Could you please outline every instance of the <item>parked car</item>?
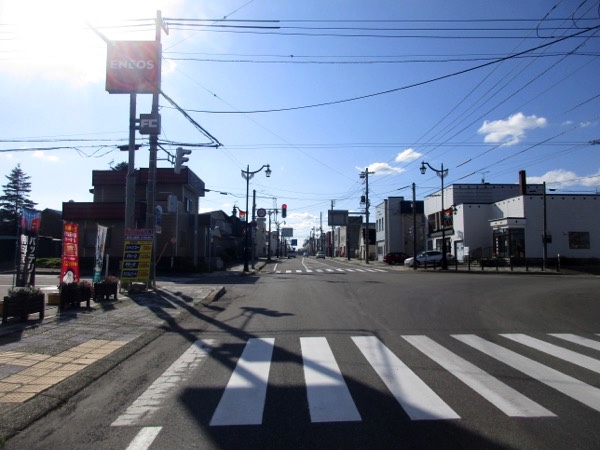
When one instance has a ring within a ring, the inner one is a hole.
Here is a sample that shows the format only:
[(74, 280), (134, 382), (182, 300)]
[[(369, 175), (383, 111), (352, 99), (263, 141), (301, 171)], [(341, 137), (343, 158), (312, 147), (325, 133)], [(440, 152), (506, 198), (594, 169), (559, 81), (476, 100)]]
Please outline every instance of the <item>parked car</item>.
[(405, 253), (401, 252), (390, 252), (392, 253), (388, 253), (384, 256), (383, 261), (391, 265), (396, 264), (400, 264), (404, 263), (405, 259), (410, 257), (409, 256), (409, 255)]
[[(416, 257), (416, 265), (417, 267), (422, 264), (427, 263), (427, 265), (440, 264), (442, 260), (442, 252), (438, 251), (425, 251), (420, 253)], [(415, 259), (414, 257), (404, 259), (404, 265), (409, 267), (413, 266)]]
[(323, 251), (318, 251), (320, 252), (317, 252), (316, 256), (317, 260), (319, 258), (325, 259), (325, 253)]
[(296, 251), (290, 250), (289, 252), (288, 250), (287, 257), (290, 258), (296, 258), (297, 254)]

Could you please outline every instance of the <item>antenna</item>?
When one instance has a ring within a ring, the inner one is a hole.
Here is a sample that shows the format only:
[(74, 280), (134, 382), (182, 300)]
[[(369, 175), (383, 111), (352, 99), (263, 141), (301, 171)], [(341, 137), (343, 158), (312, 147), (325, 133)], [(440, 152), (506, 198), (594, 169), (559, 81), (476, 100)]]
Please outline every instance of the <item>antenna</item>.
[(480, 173), (482, 175), (481, 182), (483, 184), (485, 184), (485, 174), (491, 172), (489, 171), (484, 171), (480, 172), (477, 173)]

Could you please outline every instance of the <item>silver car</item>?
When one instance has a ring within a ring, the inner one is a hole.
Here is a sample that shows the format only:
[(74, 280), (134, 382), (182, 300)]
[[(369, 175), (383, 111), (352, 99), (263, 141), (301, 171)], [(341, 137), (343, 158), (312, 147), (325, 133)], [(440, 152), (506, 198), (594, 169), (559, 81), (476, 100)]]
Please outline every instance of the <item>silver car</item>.
[[(416, 257), (416, 263), (417, 267), (425, 263), (433, 265), (433, 264), (437, 264), (441, 263), (442, 259), (442, 252), (438, 251), (426, 251), (419, 253)], [(415, 260), (414, 256), (409, 258), (405, 259), (404, 264), (405, 266), (412, 267)]]
[(319, 258), (325, 259), (325, 253), (323, 251), (318, 251), (320, 252), (317, 252), (316, 256), (317, 260)]

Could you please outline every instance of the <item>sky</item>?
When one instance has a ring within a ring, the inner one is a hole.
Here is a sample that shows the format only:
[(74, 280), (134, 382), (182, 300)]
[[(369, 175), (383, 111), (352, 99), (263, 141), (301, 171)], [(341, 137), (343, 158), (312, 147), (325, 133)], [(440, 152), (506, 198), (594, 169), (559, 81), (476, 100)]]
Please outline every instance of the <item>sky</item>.
[[(158, 167), (172, 167), (171, 156), (179, 146), (192, 150), (187, 164), (211, 189), (200, 201), (200, 212), (223, 210), (229, 214), (235, 206), (245, 211), (246, 183), (241, 171), (256, 171), (268, 163), (273, 174), (267, 178), (263, 169), (250, 180), (250, 192), (257, 191), (257, 208), (288, 208), (284, 226), (291, 227), (299, 245), (314, 231), (327, 230), (327, 209), (365, 212), (360, 202), (367, 186), (361, 174), (368, 170), (370, 213), (389, 196), (412, 198), (411, 184), (415, 183), (417, 200), (439, 191), (441, 179), (430, 169), (423, 176), (418, 169), (423, 161), (438, 169), (449, 169), (443, 183), (518, 183), (518, 171), (526, 170), (528, 183), (546, 182), (549, 189), (566, 193), (598, 193), (600, 186), (600, 33), (600, 2), (596, 0), (466, 0), (458, 3), (445, 0), (84, 0), (0, 0), (0, 176), (4, 185), (11, 170), (19, 164), (32, 183), (30, 197), (40, 209), (61, 209), (64, 201), (92, 202), (92, 170), (108, 170), (129, 157), (117, 147), (128, 144), (129, 96), (105, 91), (107, 45), (104, 40), (154, 40), (156, 12), (160, 10), (169, 34), (162, 31), (162, 91), (196, 123), (189, 120), (164, 97), (160, 96), (161, 131)], [(148, 167), (148, 138), (136, 133), (135, 168)], [(150, 112), (152, 95), (137, 94), (137, 114)], [(196, 124), (218, 140), (220, 148), (191, 145), (211, 143)]]

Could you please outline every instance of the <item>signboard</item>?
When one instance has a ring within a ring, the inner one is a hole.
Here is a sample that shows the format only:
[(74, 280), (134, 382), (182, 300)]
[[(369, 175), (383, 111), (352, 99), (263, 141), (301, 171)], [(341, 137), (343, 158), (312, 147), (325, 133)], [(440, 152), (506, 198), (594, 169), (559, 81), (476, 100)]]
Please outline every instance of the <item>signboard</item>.
[(348, 226), (348, 210), (328, 210), (328, 226)]
[(115, 41), (108, 44), (106, 70), (106, 90), (110, 93), (142, 93), (154, 94), (160, 92), (161, 56), (161, 48), (159, 43), (155, 41)]
[(140, 114), (140, 118), (139, 133), (143, 135), (160, 135), (160, 127), (161, 123), (159, 114), (154, 115), (152, 114)]
[(256, 211), (256, 215), (260, 218), (264, 218), (265, 217), (267, 213), (265, 209), (264, 208), (260, 208)]
[(20, 231), (17, 249), (16, 287), (35, 286), (35, 274), (36, 252), (39, 230), (41, 223), (41, 212), (36, 210), (23, 207), (20, 222)]
[(293, 237), (293, 228), (289, 227), (290, 228), (282, 228), (281, 231), (281, 236), (284, 237), (289, 237), (289, 238)]
[(124, 248), (122, 264), (121, 277), (121, 282), (148, 282), (150, 277), (150, 269), (154, 236), (154, 229), (132, 229), (130, 228), (125, 230)]
[(63, 238), (62, 245), (63, 247), (61, 263), (61, 270), (60, 279), (62, 283), (76, 283), (80, 281), (80, 275), (78, 253), (78, 224), (69, 222), (63, 222)]

